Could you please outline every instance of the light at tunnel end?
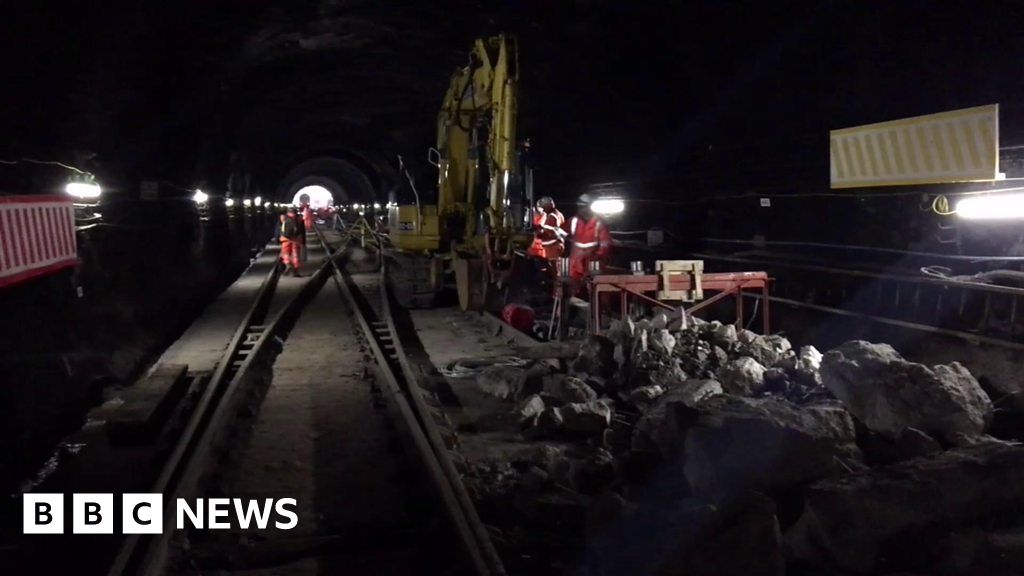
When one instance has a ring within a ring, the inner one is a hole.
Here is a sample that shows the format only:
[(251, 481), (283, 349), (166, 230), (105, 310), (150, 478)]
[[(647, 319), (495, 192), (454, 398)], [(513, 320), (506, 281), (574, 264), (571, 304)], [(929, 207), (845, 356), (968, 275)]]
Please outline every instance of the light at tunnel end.
[(325, 187), (318, 185), (308, 185), (296, 191), (292, 200), (292, 204), (297, 206), (300, 205), (300, 198), (304, 195), (309, 197), (310, 207), (314, 209), (322, 208), (333, 205), (334, 201), (333, 194)]

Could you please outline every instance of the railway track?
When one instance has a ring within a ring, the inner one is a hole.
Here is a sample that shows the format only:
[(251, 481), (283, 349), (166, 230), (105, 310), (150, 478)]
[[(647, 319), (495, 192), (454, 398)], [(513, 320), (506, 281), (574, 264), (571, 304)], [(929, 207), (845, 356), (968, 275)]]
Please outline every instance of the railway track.
[[(322, 285), (329, 271), (328, 263), (324, 262), (300, 290), (271, 315), (271, 309), (281, 272), (279, 266), (273, 266), (265, 277), (249, 310), (235, 331), (231, 340), (150, 491), (164, 495), (167, 503), (179, 498), (193, 498), (200, 490), (199, 481), (208, 470), (211, 457), (224, 450), (231, 421), (239, 412), (248, 392), (245, 388), (250, 375), (259, 364), (272, 361), (273, 343), (284, 335), (300, 314), (304, 306)], [(126, 537), (108, 573), (112, 576), (123, 574), (160, 574), (165, 566), (169, 546), (174, 533), (174, 515), (165, 514), (162, 534), (152, 536), (130, 535)]]
[[(424, 393), (403, 349), (401, 339), (391, 312), (392, 298), (388, 291), (386, 259), (381, 261), (381, 268), (376, 274), (364, 275), (361, 283), (334, 259), (330, 259), (332, 274), (337, 288), (356, 316), (365, 338), (382, 373), (386, 398), (397, 410), (409, 434), (434, 490), (443, 502), (444, 508), (462, 547), (472, 565), (474, 574), (500, 576), (506, 573), (504, 567), (453, 462), (435, 419), (440, 417), (440, 413), (433, 410), (424, 399)], [(317, 231), (320, 242), (327, 246), (324, 236)]]
[[(254, 411), (251, 404), (282, 348), (287, 348), (289, 335), (314, 297), (322, 300), (332, 281), (340, 299), (333, 301), (347, 308), (372, 358), (384, 400), (397, 423), (436, 502), (430, 505), (443, 511), (451, 531), (451, 549), (461, 551), (463, 559), (447, 557), (447, 562), (457, 569), (447, 572), (495, 576), (506, 574), (502, 563), (456, 469), (438, 422), (440, 413), (432, 409), (403, 350), (401, 337), (391, 314), (392, 298), (388, 292), (384, 265), (372, 273), (351, 273), (343, 263), (348, 246), (331, 247), (325, 234), (316, 229), (316, 238), (327, 257), (299, 290), (283, 301), (274, 298), (281, 277), (276, 266), (267, 273), (248, 312), (235, 330), (230, 343), (194, 407), (148, 492), (164, 494), (165, 510), (178, 498), (195, 499), (209, 493), (209, 479), (218, 474), (225, 454), (234, 448), (238, 415)], [(180, 539), (173, 513), (165, 513), (161, 535), (126, 535), (107, 574), (155, 575), (175, 571), (170, 566), (182, 566)], [(324, 553), (321, 538), (310, 554)], [(401, 539), (423, 537), (395, 530)], [(351, 554), (361, 553), (351, 541), (345, 545)], [(385, 460), (389, 455), (382, 453), (378, 457)]]

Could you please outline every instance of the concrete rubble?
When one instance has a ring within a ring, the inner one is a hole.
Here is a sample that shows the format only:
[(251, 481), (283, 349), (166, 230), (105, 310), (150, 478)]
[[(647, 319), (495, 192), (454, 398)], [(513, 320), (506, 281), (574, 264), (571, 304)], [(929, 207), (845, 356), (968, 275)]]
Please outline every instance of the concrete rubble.
[(679, 416), (693, 420), (693, 410), (707, 398), (723, 393), (721, 385), (715, 380), (690, 380), (670, 389), (645, 410), (637, 422), (632, 434), (632, 445), (634, 449), (647, 450), (655, 450), (665, 455), (669, 455), (681, 447), (686, 429), (678, 420)]
[(950, 441), (958, 434), (974, 437), (982, 434), (991, 421), (993, 412), (992, 402), (972, 375), (959, 363), (929, 367), (904, 360), (890, 345), (851, 341), (827, 353), (820, 369), (825, 387), (848, 406), (849, 410), (872, 431), (896, 438), (905, 428), (914, 428)]
[(546, 406), (540, 395), (535, 394), (529, 396), (520, 402), (515, 408), (514, 413), (516, 420), (521, 427), (526, 427), (534, 425), (541, 413), (545, 410)]
[(589, 402), (597, 399), (597, 393), (582, 379), (569, 375), (556, 373), (543, 377), (543, 390), (541, 394), (548, 402), (558, 405), (576, 402)]
[(754, 358), (743, 356), (729, 361), (719, 368), (717, 375), (725, 391), (731, 394), (749, 396), (760, 392), (764, 387), (765, 367)]
[(890, 438), (863, 428), (858, 433), (858, 445), (864, 455), (865, 461), (871, 465), (886, 465), (913, 459), (922, 456), (927, 456), (939, 453), (943, 450), (942, 445), (936, 440), (922, 431), (912, 428), (906, 428), (897, 438)]
[(724, 513), (717, 510), (703, 530), (694, 536), (683, 539), (668, 565), (660, 573), (682, 576), (715, 576), (723, 574), (741, 574), (755, 576), (779, 576), (785, 573), (785, 560), (783, 555), (782, 538), (775, 504), (771, 499), (753, 492), (733, 511)]
[(750, 398), (730, 395), (719, 395), (700, 403), (697, 409), (700, 414), (685, 435), (683, 473), (694, 493), (716, 500), (742, 493), (746, 490), (781, 491), (821, 478), (858, 468), (862, 458), (856, 445), (853, 419), (838, 403), (800, 407), (780, 397)]
[[(984, 441), (968, 446), (954, 448), (934, 456), (822, 481), (808, 488), (803, 514), (785, 536), (794, 558), (820, 568), (839, 569), (858, 574), (874, 573), (885, 554), (898, 547), (928, 547), (930, 535), (942, 530), (951, 530), (969, 523), (983, 521), (995, 524), (1015, 521), (1016, 512), (1024, 502), (1024, 446), (1014, 443)], [(915, 537), (923, 537), (923, 541), (915, 541)]]
[(476, 378), (477, 384), (482, 391), (497, 398), (507, 400), (514, 400), (522, 393), (527, 377), (527, 372), (525, 368), (510, 366), (498, 365), (485, 368), (478, 373)]
[(980, 528), (972, 528), (953, 533), (938, 541), (928, 557), (934, 566), (946, 566), (949, 573), (1003, 574), (1019, 574), (1024, 562), (1024, 526), (1019, 524), (1008, 528), (987, 531)]
[(581, 346), (579, 353), (572, 366), (573, 372), (607, 377), (613, 374), (618, 366), (615, 357), (615, 345), (608, 337), (595, 335), (587, 338)]
[[(536, 455), (509, 464), (518, 481), (510, 482), (500, 466), (480, 473), (500, 488), (477, 491), (493, 498), (514, 499), (515, 507), (493, 504), (532, 528), (504, 537), (524, 543), (586, 551), (608, 573), (709, 574), (785, 574), (791, 567), (809, 573), (869, 574), (922, 569), (942, 555), (965, 570), (1005, 565), (986, 559), (988, 550), (1011, 556), (1024, 553), (1024, 536), (1016, 525), (994, 523), (983, 532), (949, 532), (986, 515), (1000, 518), (1024, 501), (1024, 447), (985, 436), (993, 416), (992, 402), (972, 375), (960, 364), (928, 366), (908, 361), (888, 345), (853, 340), (823, 354), (811, 345), (795, 348), (783, 335), (761, 335), (716, 322), (670, 320), (661, 314), (650, 320), (617, 322), (602, 336), (591, 336), (561, 370), (501, 366), (478, 373), (479, 389), (505, 401), (524, 438), (541, 446)], [(952, 543), (946, 552), (924, 536), (945, 529)], [(621, 539), (657, 533), (651, 542), (622, 545)], [(922, 535), (921, 545), (899, 547), (903, 538), (910, 533)]]
[(585, 434), (596, 434), (601, 432), (610, 425), (612, 410), (606, 402), (595, 401), (571, 403), (567, 404), (561, 408), (561, 413), (564, 420), (564, 427), (566, 431)]
[(629, 392), (629, 400), (633, 403), (640, 407), (645, 407), (650, 405), (658, 398), (663, 395), (665, 390), (661, 385), (655, 384), (651, 385), (638, 387)]
[(539, 415), (536, 421), (536, 429), (543, 431), (549, 434), (553, 434), (562, 429), (565, 421), (560, 408), (551, 406), (545, 408)]
[(747, 343), (741, 343), (739, 349), (741, 353), (753, 358), (763, 365), (768, 366), (773, 366), (777, 365), (782, 361), (793, 355), (792, 347), (789, 341), (784, 337), (777, 335), (757, 335)]

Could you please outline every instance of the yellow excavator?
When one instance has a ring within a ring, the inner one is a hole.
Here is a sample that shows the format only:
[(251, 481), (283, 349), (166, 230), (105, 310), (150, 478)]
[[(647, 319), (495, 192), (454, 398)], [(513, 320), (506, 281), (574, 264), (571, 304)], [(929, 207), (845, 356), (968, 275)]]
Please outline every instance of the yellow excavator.
[(389, 208), (389, 233), (392, 249), (392, 284), (404, 305), (427, 306), (445, 286), (446, 272), (453, 271), (461, 308), (465, 310), (483, 308), (493, 287), (501, 287), (515, 271), (515, 250), (525, 248), (531, 240), (527, 219), (532, 201), (531, 176), (519, 167), (520, 153), (516, 138), (518, 66), (517, 45), (514, 36), (500, 35), (475, 41), (468, 63), (454, 71), (438, 116), (436, 148), (431, 148), (428, 158), (438, 169), (437, 205), (421, 205), (417, 193), (416, 205), (399, 205)]

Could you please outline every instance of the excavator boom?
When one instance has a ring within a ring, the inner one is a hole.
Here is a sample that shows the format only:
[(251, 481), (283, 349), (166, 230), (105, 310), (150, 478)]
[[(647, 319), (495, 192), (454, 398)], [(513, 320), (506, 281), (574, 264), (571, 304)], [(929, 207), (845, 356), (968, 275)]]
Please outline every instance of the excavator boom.
[(431, 150), (431, 160), (438, 168), (437, 205), (395, 206), (389, 213), (390, 238), (394, 247), (405, 254), (428, 252), (435, 258), (429, 276), (435, 289), (441, 288), (444, 269), (453, 268), (462, 308), (479, 308), (491, 284), (502, 284), (513, 272), (516, 246), (526, 246), (530, 235), (516, 232), (515, 225), (517, 219), (509, 195), (510, 186), (519, 180), (528, 181), (519, 174), (519, 154), (516, 131), (519, 66), (516, 40), (513, 36), (500, 35), (475, 41), (466, 64), (456, 69), (452, 75), (437, 118), (437, 147)]
[[(438, 118), (437, 149), (439, 153), (438, 210), (442, 218), (458, 213), (465, 215), (465, 238), (472, 237), (477, 231), (478, 210), (484, 209), (488, 226), (494, 229), (506, 227), (505, 218), (508, 184), (516, 165), (516, 125), (518, 72), (516, 43), (513, 37), (502, 35), (484, 39), (476, 39), (467, 64), (453, 72)], [(486, 205), (479, 196), (482, 190), (488, 195)]]

